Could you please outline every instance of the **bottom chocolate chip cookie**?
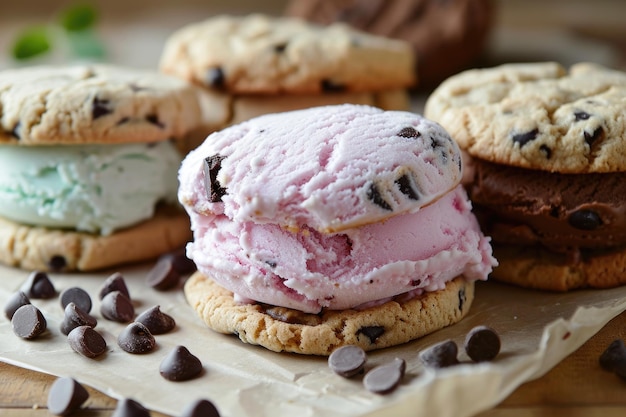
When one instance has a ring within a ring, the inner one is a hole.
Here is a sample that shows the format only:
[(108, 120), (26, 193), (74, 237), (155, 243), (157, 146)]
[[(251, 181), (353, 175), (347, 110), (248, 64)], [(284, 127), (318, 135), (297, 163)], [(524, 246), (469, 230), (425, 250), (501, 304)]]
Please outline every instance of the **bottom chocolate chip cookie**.
[(499, 264), (491, 274), (491, 278), (504, 282), (527, 288), (556, 291), (566, 291), (579, 288), (611, 288), (626, 284), (626, 249), (616, 250), (596, 251), (592, 254), (582, 254), (579, 260), (575, 262), (568, 262), (565, 256), (545, 251), (538, 247), (527, 247), (508, 245), (495, 245), (494, 250), (494, 255), (498, 260)]
[(191, 239), (188, 215), (177, 207), (160, 206), (152, 218), (135, 226), (124, 229), (107, 236), (103, 236), (66, 230), (49, 229), (41, 227), (31, 227), (0, 218), (0, 263), (25, 269), (55, 271), (91, 271), (128, 263), (148, 260), (181, 247)]
[(215, 331), (227, 334), (237, 334), (242, 341), (262, 346), (273, 351), (317, 355), (328, 355), (339, 346), (356, 345), (367, 351), (398, 345), (415, 339), (459, 321), (467, 314), (474, 298), (474, 283), (459, 277), (448, 283), (445, 289), (406, 300), (397, 299), (377, 306), (361, 310), (324, 311), (319, 314), (307, 314), (295, 310), (263, 304), (237, 304), (231, 293), (197, 271), (185, 284), (185, 295), (189, 303), (209, 327)]

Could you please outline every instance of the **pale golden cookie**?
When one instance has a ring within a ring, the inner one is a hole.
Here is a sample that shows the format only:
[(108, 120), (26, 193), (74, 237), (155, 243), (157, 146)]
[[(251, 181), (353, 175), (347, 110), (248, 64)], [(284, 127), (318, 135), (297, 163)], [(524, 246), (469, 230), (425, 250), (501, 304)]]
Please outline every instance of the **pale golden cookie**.
[(566, 173), (613, 172), (626, 170), (626, 123), (623, 116), (626, 109), (626, 74), (589, 63), (575, 64), (568, 71), (558, 63), (509, 64), (493, 68), (470, 70), (451, 77), (442, 83), (426, 101), (425, 116), (440, 123), (469, 155), (496, 163), (547, 171)]
[(332, 92), (367, 92), (410, 87), (415, 83), (414, 65), (415, 57), (411, 46), (407, 42), (380, 37), (357, 31), (344, 24), (335, 24), (328, 27), (317, 26), (300, 20), (252, 14), (244, 17), (223, 15), (184, 27), (176, 32), (167, 40), (160, 62), (161, 71), (207, 87), (238, 94), (257, 94), (280, 93), (298, 94)]
[(66, 67), (36, 66), (0, 71), (0, 143), (27, 145), (76, 144), (151, 142), (182, 138), (185, 134), (199, 125), (201, 117), (196, 88), (182, 80), (155, 72), (130, 69), (104, 65), (79, 65)]
[(563, 256), (543, 250), (538, 247), (529, 247), (506, 245), (494, 245), (494, 255), (498, 260), (499, 264), (491, 274), (491, 278), (527, 288), (556, 291), (565, 291), (582, 288), (611, 288), (626, 284), (626, 250), (622, 249), (598, 251), (591, 256), (582, 255), (580, 262), (570, 263)]
[(181, 247), (192, 238), (190, 230), (188, 215), (178, 207), (166, 206), (159, 206), (154, 216), (150, 219), (131, 227), (117, 231), (113, 234), (105, 236), (68, 230), (50, 229), (19, 224), (0, 218), (0, 262), (25, 269), (53, 271), (88, 271), (101, 269), (121, 264), (150, 260), (164, 253), (170, 252)]
[(262, 346), (273, 351), (317, 355), (328, 355), (339, 346), (351, 344), (360, 346), (367, 351), (398, 345), (418, 338), (459, 321), (467, 314), (474, 298), (474, 283), (459, 277), (448, 283), (444, 290), (425, 294), (408, 300), (402, 300), (402, 295), (381, 305), (361, 310), (326, 310), (319, 314), (308, 314), (282, 307), (275, 307), (264, 304), (237, 304), (231, 293), (197, 271), (187, 281), (184, 289), (187, 300), (203, 321), (214, 331), (226, 334), (236, 334), (243, 342)]

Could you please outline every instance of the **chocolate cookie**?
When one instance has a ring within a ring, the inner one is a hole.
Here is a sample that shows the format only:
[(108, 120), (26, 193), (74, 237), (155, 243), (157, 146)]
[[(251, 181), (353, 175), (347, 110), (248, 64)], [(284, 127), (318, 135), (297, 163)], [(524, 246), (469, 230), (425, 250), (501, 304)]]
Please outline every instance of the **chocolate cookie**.
[(452, 74), (476, 64), (485, 48), (494, 18), (495, 1), (487, 0), (451, 0), (445, 1), (425, 0), (289, 0), (284, 14), (323, 24), (330, 24), (334, 22), (344, 22), (356, 28), (376, 35), (405, 40), (411, 44), (417, 56), (416, 70), (420, 86), (433, 86)]
[(510, 64), (488, 69), (467, 71), (445, 81), (429, 98), (426, 105), (426, 114), (442, 124), (473, 159), (466, 167), (464, 181), (483, 231), (492, 238), (494, 253), (499, 262), (491, 276), (496, 279), (526, 287), (560, 291), (586, 287), (605, 288), (626, 284), (626, 187), (626, 155), (625, 124), (622, 115), (626, 107), (626, 73), (586, 63), (576, 64), (568, 71), (557, 63)]
[(445, 289), (405, 300), (400, 296), (383, 304), (361, 310), (348, 309), (339, 311), (325, 310), (318, 314), (309, 314), (295, 310), (261, 304), (239, 304), (234, 299), (232, 293), (219, 286), (212, 280), (197, 272), (189, 278), (185, 286), (185, 295), (190, 305), (211, 329), (220, 333), (235, 334), (244, 342), (263, 346), (271, 351), (318, 355), (328, 355), (339, 346), (356, 345), (367, 351), (388, 347), (407, 342), (459, 321), (466, 315), (474, 298), (474, 283), (459, 277), (448, 283)]

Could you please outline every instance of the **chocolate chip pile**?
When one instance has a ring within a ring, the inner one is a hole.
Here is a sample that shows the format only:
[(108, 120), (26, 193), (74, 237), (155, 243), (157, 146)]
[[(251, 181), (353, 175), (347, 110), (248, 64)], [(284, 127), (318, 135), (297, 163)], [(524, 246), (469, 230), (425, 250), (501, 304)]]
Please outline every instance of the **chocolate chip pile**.
[[(10, 320), (15, 335), (26, 340), (35, 339), (47, 333), (49, 337), (54, 337), (54, 331), (48, 327), (48, 322), (42, 312), (31, 300), (59, 298), (60, 305), (64, 312), (59, 328), (61, 334), (67, 336), (68, 345), (75, 352), (86, 358), (100, 358), (111, 350), (102, 334), (97, 329), (98, 319), (92, 315), (92, 299), (89, 293), (80, 287), (69, 287), (59, 293), (47, 272), (35, 271), (30, 273), (17, 292), (11, 295), (4, 307), (5, 316)], [(169, 333), (177, 326), (174, 318), (162, 311), (159, 305), (151, 306), (139, 314), (135, 312), (135, 304), (121, 272), (115, 272), (104, 280), (98, 291), (100, 317), (106, 320), (127, 325), (118, 333), (117, 342), (119, 349), (131, 354), (147, 354), (155, 350), (158, 339), (154, 336)], [(146, 284), (159, 291), (177, 287), (184, 277), (195, 270), (195, 265), (184, 256), (183, 251), (162, 255), (146, 276)], [(178, 345), (163, 357), (158, 372), (163, 378), (172, 381), (185, 381), (201, 375), (204, 370), (202, 362), (185, 347)], [(50, 388), (48, 406), (51, 413), (65, 416), (81, 406), (88, 397), (87, 391), (77, 382), (71, 378), (58, 378)], [(119, 417), (150, 416), (149, 412), (140, 404), (130, 398), (120, 401), (113, 415)], [(186, 408), (183, 415), (188, 417), (203, 416), (219, 416), (217, 409), (209, 400), (200, 400)]]
[[(370, 392), (384, 394), (392, 392), (401, 382), (404, 377), (406, 368), (406, 361), (399, 357), (389, 362), (378, 365), (365, 372), (365, 368), (367, 361), (367, 354), (363, 349), (355, 345), (346, 345), (333, 351), (328, 359), (328, 364), (332, 371), (343, 377), (348, 378), (364, 374), (363, 385)], [(496, 331), (487, 326), (476, 326), (466, 336), (464, 346), (467, 355), (474, 362), (493, 361), (500, 351), (501, 343), (500, 338)], [(442, 368), (452, 366), (461, 363), (458, 358), (458, 345), (452, 340), (446, 340), (435, 344), (419, 352), (418, 357), (423, 365), (430, 368)], [(623, 360), (624, 370), (626, 376), (626, 348), (622, 342), (624, 353)]]

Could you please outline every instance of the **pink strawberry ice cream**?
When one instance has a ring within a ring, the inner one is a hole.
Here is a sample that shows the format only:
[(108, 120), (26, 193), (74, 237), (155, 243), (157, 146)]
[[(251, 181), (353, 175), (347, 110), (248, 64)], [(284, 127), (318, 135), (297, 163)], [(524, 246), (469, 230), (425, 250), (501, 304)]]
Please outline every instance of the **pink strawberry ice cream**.
[(481, 233), (464, 190), (459, 184), (462, 174), (461, 155), (456, 144), (439, 125), (410, 112), (387, 112), (368, 106), (342, 105), (322, 107), (259, 117), (210, 135), (204, 143), (185, 158), (179, 173), (179, 199), (190, 215), (194, 238), (186, 250), (201, 272), (232, 292), (242, 301), (256, 301), (316, 314), (323, 308), (338, 309), (356, 308), (381, 302), (399, 294), (441, 290), (447, 282), (462, 274), (468, 281), (485, 280), (496, 262), (492, 256), (488, 238)]

